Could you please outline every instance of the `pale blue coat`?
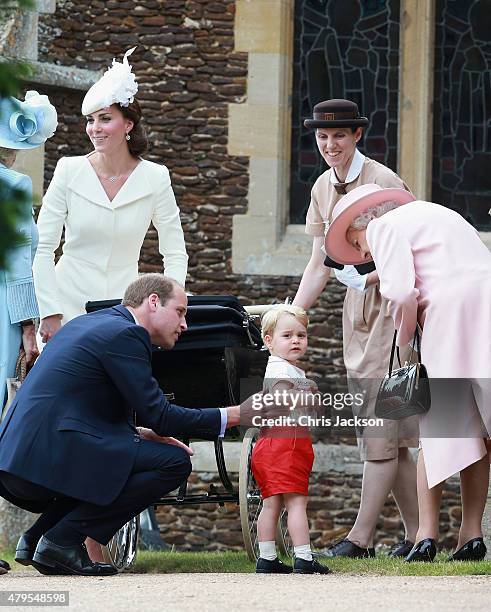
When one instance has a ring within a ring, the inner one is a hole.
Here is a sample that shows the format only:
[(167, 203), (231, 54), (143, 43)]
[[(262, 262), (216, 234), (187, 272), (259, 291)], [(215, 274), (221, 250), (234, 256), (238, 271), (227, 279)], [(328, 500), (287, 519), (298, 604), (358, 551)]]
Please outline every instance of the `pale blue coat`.
[[(6, 378), (14, 376), (15, 366), (22, 338), (21, 321), (38, 317), (38, 308), (34, 288), (32, 273), (32, 263), (37, 245), (38, 239), (37, 229), (32, 214), (32, 183), (29, 177), (6, 167), (0, 163), (0, 180), (14, 188), (24, 190), (28, 196), (28, 202), (26, 206), (25, 213), (18, 223), (18, 231), (22, 239), (22, 244), (12, 249), (8, 254), (6, 270), (0, 269), (0, 407), (6, 402)], [(1, 201), (0, 205), (6, 205)]]

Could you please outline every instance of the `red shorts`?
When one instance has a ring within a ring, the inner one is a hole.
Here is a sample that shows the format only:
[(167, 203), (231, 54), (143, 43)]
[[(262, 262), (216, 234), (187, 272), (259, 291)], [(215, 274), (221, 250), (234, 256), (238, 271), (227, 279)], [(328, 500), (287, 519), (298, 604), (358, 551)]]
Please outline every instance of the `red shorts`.
[(313, 466), (314, 454), (310, 437), (290, 437), (286, 438), (266, 437), (260, 437), (253, 450), (251, 465), (253, 474), (258, 485), (263, 499), (277, 494), (290, 493), (296, 493), (307, 496), (308, 494), (309, 477)]

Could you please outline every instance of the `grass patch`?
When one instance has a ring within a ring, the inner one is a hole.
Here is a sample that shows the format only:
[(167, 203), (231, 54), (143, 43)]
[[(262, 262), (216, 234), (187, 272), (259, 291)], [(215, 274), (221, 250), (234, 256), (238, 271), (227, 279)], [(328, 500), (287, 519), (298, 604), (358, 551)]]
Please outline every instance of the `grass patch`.
[(471, 562), (446, 562), (448, 553), (439, 553), (432, 563), (417, 562), (407, 563), (402, 559), (393, 559), (379, 553), (375, 559), (352, 559), (339, 557), (324, 560), (334, 572), (346, 574), (373, 575), (416, 576), (472, 575), (491, 575), (491, 561)]
[[(491, 561), (471, 562), (446, 562), (447, 553), (439, 553), (433, 563), (406, 563), (402, 560), (391, 559), (382, 554), (377, 555), (376, 559), (355, 559), (343, 558), (323, 559), (319, 560), (330, 567), (333, 572), (341, 574), (364, 575), (426, 576), (453, 575), (491, 575)], [(139, 573), (254, 573), (254, 565), (247, 558), (246, 554), (241, 552), (208, 552), (198, 553), (160, 552), (140, 551), (136, 563), (131, 571)], [(284, 562), (291, 563), (290, 559), (283, 558)]]
[[(471, 562), (445, 562), (448, 553), (439, 553), (433, 563), (406, 563), (402, 560), (391, 559), (379, 552), (375, 559), (352, 559), (346, 558), (320, 559), (321, 562), (329, 566), (333, 573), (363, 576), (437, 576), (460, 575), (491, 575), (491, 561)], [(245, 552), (163, 552), (139, 551), (135, 565), (129, 570), (134, 574), (201, 573), (253, 573), (255, 569), (254, 564), (249, 561)], [(14, 560), (14, 551), (0, 551), (0, 558), (9, 562), (13, 571), (36, 570), (17, 564)], [(291, 558), (282, 558), (285, 563), (291, 564)]]
[(14, 552), (16, 551), (10, 550), (0, 550), (0, 559), (7, 561), (13, 569), (17, 569), (18, 570), (22, 566), (14, 561)]
[(136, 563), (130, 571), (137, 573), (249, 573), (254, 572), (255, 568), (253, 564), (248, 561), (246, 553), (240, 552), (170, 552), (138, 551)]

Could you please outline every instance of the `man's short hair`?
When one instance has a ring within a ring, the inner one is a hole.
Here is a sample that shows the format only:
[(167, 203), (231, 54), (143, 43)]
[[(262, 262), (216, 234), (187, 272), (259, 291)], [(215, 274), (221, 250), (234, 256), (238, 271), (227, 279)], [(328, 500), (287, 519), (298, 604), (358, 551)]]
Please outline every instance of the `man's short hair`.
[(159, 273), (148, 273), (141, 275), (126, 288), (122, 303), (125, 306), (129, 306), (135, 308), (139, 307), (151, 294), (157, 294), (160, 300), (161, 305), (165, 305), (166, 302), (173, 297), (175, 287), (180, 285), (176, 281), (165, 276)]

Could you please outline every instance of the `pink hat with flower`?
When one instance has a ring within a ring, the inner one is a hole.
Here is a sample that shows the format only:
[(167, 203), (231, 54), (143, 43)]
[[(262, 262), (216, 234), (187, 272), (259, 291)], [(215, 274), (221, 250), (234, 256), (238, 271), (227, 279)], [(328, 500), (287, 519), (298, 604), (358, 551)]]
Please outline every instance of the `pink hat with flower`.
[(355, 188), (341, 198), (334, 208), (331, 222), (325, 237), (325, 252), (333, 261), (346, 265), (357, 265), (367, 261), (354, 246), (349, 243), (346, 236), (347, 231), (353, 221), (364, 212), (385, 202), (393, 202), (399, 206), (417, 200), (410, 192), (402, 188), (383, 188), (376, 184), (366, 184)]

